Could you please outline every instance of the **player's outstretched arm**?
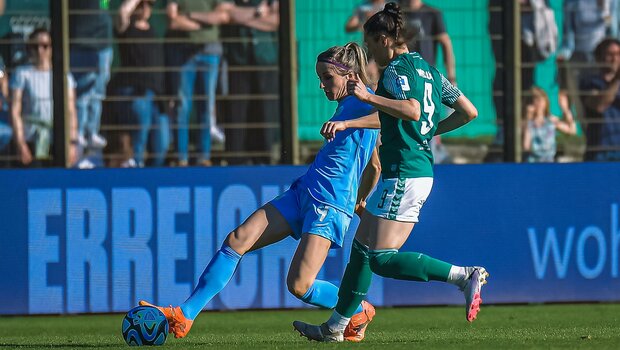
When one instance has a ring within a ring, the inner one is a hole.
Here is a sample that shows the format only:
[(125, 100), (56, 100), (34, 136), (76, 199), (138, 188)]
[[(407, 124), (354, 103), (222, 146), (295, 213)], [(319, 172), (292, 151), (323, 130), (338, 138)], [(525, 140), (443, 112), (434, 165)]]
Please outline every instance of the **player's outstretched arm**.
[(462, 94), (451, 107), (455, 110), (453, 113), (439, 123), (436, 131), (434, 135), (440, 135), (449, 132), (458, 128), (466, 124), (476, 118), (478, 114), (476, 107)]
[(340, 131), (343, 131), (349, 128), (356, 128), (379, 129), (380, 125), (379, 117), (377, 112), (358, 118), (344, 121), (329, 121), (323, 124), (320, 134), (330, 143), (334, 138), (336, 133)]

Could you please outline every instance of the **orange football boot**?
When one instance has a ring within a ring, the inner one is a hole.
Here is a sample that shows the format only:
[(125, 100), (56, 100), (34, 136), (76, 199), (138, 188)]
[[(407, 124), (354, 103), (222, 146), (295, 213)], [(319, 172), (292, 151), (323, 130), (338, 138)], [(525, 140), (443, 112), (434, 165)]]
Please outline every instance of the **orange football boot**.
[(363, 309), (362, 311), (352, 316), (352, 317), (344, 332), (344, 339), (348, 341), (355, 342), (359, 342), (363, 340), (365, 336), (365, 331), (368, 325), (372, 320), (375, 315), (375, 308), (370, 303), (366, 301), (362, 301), (361, 305)]
[(175, 338), (182, 338), (186, 336), (191, 328), (194, 320), (187, 319), (184, 315), (180, 307), (171, 307), (173, 306), (165, 307), (157, 306), (142, 300), (138, 302), (140, 306), (147, 306), (156, 308), (162, 312), (168, 321), (169, 325), (169, 333), (173, 333)]

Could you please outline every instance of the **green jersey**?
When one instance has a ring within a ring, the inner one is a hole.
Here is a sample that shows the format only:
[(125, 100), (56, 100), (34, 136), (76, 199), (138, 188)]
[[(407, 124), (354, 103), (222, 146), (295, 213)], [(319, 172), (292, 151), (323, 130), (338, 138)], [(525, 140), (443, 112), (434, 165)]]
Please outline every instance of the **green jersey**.
[(451, 106), (461, 94), (459, 90), (453, 86), (433, 67), (428, 64), (419, 54), (414, 52), (400, 55), (392, 60), (382, 73), (376, 93), (377, 95), (392, 99), (400, 100), (415, 99), (420, 103), (421, 115), (419, 121), (404, 121), (379, 110), (379, 116), (381, 124), (381, 145), (379, 151), (382, 168), (382, 174), (384, 178), (410, 178), (433, 177), (433, 158), (430, 143), (440, 120), (441, 103)]

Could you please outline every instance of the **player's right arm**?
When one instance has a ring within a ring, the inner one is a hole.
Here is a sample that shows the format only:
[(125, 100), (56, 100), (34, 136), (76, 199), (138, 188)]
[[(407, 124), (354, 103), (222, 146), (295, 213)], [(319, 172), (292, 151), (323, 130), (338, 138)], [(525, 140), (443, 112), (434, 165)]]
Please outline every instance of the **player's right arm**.
[(396, 118), (408, 121), (419, 121), (421, 116), (420, 103), (414, 98), (392, 99), (372, 94), (368, 92), (364, 83), (359, 80), (348, 80), (347, 85), (348, 95), (355, 95), (359, 100), (372, 106)]

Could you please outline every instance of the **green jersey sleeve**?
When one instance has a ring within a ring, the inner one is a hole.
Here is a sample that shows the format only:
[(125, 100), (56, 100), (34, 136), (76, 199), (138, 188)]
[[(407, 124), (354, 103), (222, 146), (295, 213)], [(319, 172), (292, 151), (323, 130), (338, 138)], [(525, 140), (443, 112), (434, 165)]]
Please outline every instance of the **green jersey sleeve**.
[(382, 83), (386, 91), (396, 99), (401, 100), (405, 100), (415, 98), (415, 75), (412, 69), (405, 64), (404, 60), (391, 62), (384, 72)]
[(462, 92), (455, 86), (451, 84), (452, 83), (441, 74), (442, 84), (442, 103), (446, 105), (451, 107), (462, 94)]

